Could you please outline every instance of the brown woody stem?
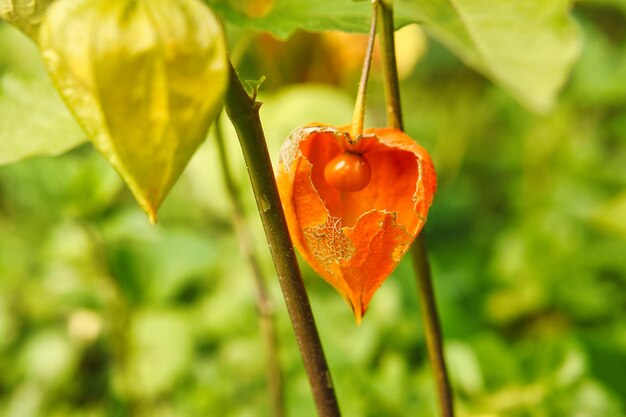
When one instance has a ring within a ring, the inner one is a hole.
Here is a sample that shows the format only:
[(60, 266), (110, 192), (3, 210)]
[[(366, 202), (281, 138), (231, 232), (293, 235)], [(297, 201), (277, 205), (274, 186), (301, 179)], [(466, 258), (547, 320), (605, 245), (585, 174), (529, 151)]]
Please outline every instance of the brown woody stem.
[(233, 177), (229, 162), (219, 116), (214, 125), (214, 129), (224, 183), (233, 208), (233, 219), (235, 230), (240, 242), (241, 249), (248, 261), (254, 277), (257, 293), (257, 304), (260, 321), (261, 333), (265, 346), (267, 361), (267, 374), (268, 390), (271, 401), (272, 416), (285, 417), (284, 404), (283, 379), (278, 354), (277, 340), (272, 302), (268, 294), (265, 277), (254, 248), (252, 235), (246, 223), (244, 205), (240, 197), (239, 190)]
[(249, 176), (270, 250), (304, 365), (311, 386), (319, 417), (340, 417), (340, 413), (330, 374), (295, 254), (282, 208), (264, 135), (259, 116), (260, 103), (248, 95), (231, 63), (228, 89), (225, 99), (226, 111), (236, 130), (248, 170)]
[[(422, 235), (418, 235), (411, 249), (411, 253), (415, 268), (418, 286), (420, 302), (424, 323), (428, 352), (437, 388), (441, 415), (445, 417), (454, 417), (453, 396), (447, 372), (443, 350), (443, 338), (437, 311), (432, 282), (432, 275), (426, 245)], [(380, 0), (379, 5), (379, 24), (382, 59), (383, 77), (384, 81), (388, 123), (390, 127), (402, 130), (403, 126), (398, 75), (397, 70), (395, 50), (392, 0)]]
[(363, 131), (366, 105), (367, 88), (376, 34), (377, 22), (377, 13), (378, 9), (377, 5), (377, 1), (373, 1), (372, 14), (368, 43), (357, 94), (351, 128), (351, 140), (354, 142), (358, 142)]

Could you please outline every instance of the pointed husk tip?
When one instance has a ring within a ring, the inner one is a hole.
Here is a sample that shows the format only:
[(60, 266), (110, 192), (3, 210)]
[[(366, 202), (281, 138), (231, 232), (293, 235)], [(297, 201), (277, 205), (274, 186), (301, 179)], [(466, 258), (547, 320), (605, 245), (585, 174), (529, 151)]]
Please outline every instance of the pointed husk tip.
[(354, 315), (356, 325), (359, 326), (361, 325), (363, 316), (365, 315), (366, 309), (361, 305), (355, 305), (351, 300), (347, 300), (351, 308)]
[(156, 213), (155, 211), (151, 211), (149, 212), (148, 213), (149, 221), (150, 225), (154, 225), (158, 222), (158, 218)]
[(157, 208), (153, 206), (150, 204), (146, 204), (146, 205), (142, 207), (148, 216), (149, 221), (150, 225), (155, 225), (158, 221)]

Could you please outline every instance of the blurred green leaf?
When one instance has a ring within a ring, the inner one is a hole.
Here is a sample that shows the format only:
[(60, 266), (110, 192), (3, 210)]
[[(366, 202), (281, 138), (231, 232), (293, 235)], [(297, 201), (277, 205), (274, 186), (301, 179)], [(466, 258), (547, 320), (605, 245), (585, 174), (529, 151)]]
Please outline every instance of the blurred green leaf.
[(597, 208), (592, 217), (595, 223), (604, 229), (621, 237), (626, 240), (626, 193), (622, 193), (615, 196)]
[(7, 71), (23, 74), (41, 76), (45, 76), (46, 71), (39, 51), (34, 42), (13, 26), (6, 24), (0, 20), (0, 49), (2, 52), (0, 55), (0, 73)]
[(22, 365), (25, 369), (27, 376), (45, 384), (58, 384), (68, 377), (71, 370), (76, 352), (65, 335), (58, 331), (50, 330), (35, 333), (23, 350)]
[[(571, 67), (578, 56), (581, 48), (579, 32), (569, 13), (572, 0), (515, 0), (511, 1), (491, 0), (440, 0), (425, 2), (414, 0), (398, 0), (395, 7), (396, 26), (400, 27), (411, 22), (419, 22), (436, 39), (448, 47), (468, 65), (479, 71), (506, 90), (530, 109), (543, 113), (553, 106), (555, 97), (567, 78)], [(248, 16), (239, 1), (208, 1), (226, 19), (235, 24), (259, 30), (269, 31), (281, 38), (285, 38), (298, 29), (318, 31), (339, 30), (350, 32), (367, 32), (372, 6), (368, 3), (356, 3), (345, 0), (276, 0), (268, 13), (262, 16)]]
[[(626, 269), (623, 196), (626, 185), (626, 99), (620, 77), (626, 17), (612, 0), (600, 0), (603, 6), (581, 1), (575, 11), (585, 35), (585, 53), (555, 110), (547, 118), (524, 111), (500, 89), (460, 62), (438, 42), (431, 42), (419, 65), (401, 81), (407, 131), (434, 154), (439, 176), (439, 189), (425, 233), (431, 252), (436, 291), (459, 413), (469, 416), (544, 417), (625, 417), (624, 355), (626, 347)], [(57, 158), (35, 158), (0, 168), (0, 417), (202, 416), (206, 415), (271, 417), (253, 279), (230, 227), (230, 205), (222, 188), (214, 144), (206, 143), (164, 206), (161, 226), (150, 227), (127, 193), (120, 193), (121, 180), (89, 144)], [(437, 416), (436, 394), (428, 361), (411, 260), (400, 265), (378, 293), (363, 324), (356, 328), (342, 298), (304, 266), (305, 281), (345, 416), (368, 417)], [(338, 73), (295, 71), (285, 62), (302, 60), (302, 45), (317, 45), (303, 51), (316, 61), (332, 55), (317, 47), (336, 35), (300, 33), (285, 46), (262, 35), (254, 45), (270, 46), (246, 49), (237, 69), (249, 79), (265, 73), (269, 79), (260, 92), (262, 118), (272, 154), (295, 125), (315, 121), (343, 124), (351, 118), (356, 71), (344, 68)], [(275, 308), (281, 364), (284, 369), (288, 416), (315, 415), (310, 390), (276, 278), (267, 281)], [(226, 131), (232, 164), (248, 204), (251, 222), (263, 267), (274, 275), (235, 133)], [(43, 73), (21, 46), (0, 34), (0, 70), (35, 78)], [(373, 77), (368, 100), (368, 123), (384, 124), (385, 109), (379, 77)], [(271, 0), (229, 1), (235, 7), (273, 5)], [(123, 375), (136, 379), (122, 390)], [(28, 46), (31, 42), (11, 27)], [(123, 286), (131, 282), (137, 294)], [(89, 311), (86, 321), (76, 320)]]
[(197, 281), (203, 283), (208, 279), (209, 271), (218, 258), (217, 246), (210, 240), (210, 236), (186, 230), (174, 230), (151, 226), (134, 210), (111, 219), (103, 228), (103, 234), (106, 240), (110, 266), (122, 288), (126, 290), (126, 296), (136, 302), (173, 300), (190, 285)]
[(573, 73), (573, 78), (577, 81), (574, 85), (574, 93), (582, 100), (588, 103), (619, 103), (626, 98), (626, 54), (626, 48), (623, 42), (616, 42), (603, 35), (599, 29), (594, 27), (588, 22), (584, 22), (588, 35), (585, 41), (586, 45), (580, 60)]
[(91, 216), (105, 211), (122, 187), (122, 182), (115, 172), (93, 149), (89, 144), (55, 158), (38, 157), (3, 167), (0, 171), (0, 180), (6, 193), (5, 202), (7, 206), (24, 214), (40, 213), (42, 218), (58, 219), (61, 215), (78, 216)]
[[(254, 0), (205, 0), (214, 10), (231, 23), (253, 29), (270, 32), (280, 38), (285, 39), (295, 31), (300, 29), (313, 31), (338, 30), (349, 32), (367, 32), (370, 20), (371, 6), (369, 2), (356, 3), (348, 0), (270, 0), (264, 14), (255, 13)], [(403, 18), (403, 24), (409, 23), (408, 18)]]
[(455, 383), (455, 388), (457, 393), (465, 393), (468, 395), (475, 395), (481, 392), (484, 388), (484, 383), (478, 359), (471, 346), (468, 344), (457, 341), (450, 341), (446, 343), (445, 350), (446, 359), (451, 378)]
[(431, 35), (449, 48), (468, 65), (481, 72), (502, 87), (529, 108), (544, 113), (553, 106), (555, 97), (567, 78), (570, 68), (580, 53), (581, 45), (579, 30), (569, 15), (571, 0), (513, 0), (509, 1), (491, 0), (438, 0), (433, 2), (401, 1), (398, 8), (398, 14), (406, 10), (415, 21), (421, 22)]
[(171, 310), (139, 310), (133, 315), (129, 332), (129, 337), (125, 341), (128, 351), (126, 367), (120, 364), (117, 369), (116, 382), (125, 394), (133, 398), (154, 399), (172, 387), (188, 368), (190, 364), (192, 349), (192, 337), (188, 321), (184, 316)]
[(58, 155), (87, 140), (85, 135), (73, 118), (57, 94), (44, 70), (39, 54), (34, 45), (16, 30), (6, 25), (0, 25), (0, 47), (2, 51), (0, 58), (0, 165), (11, 163), (30, 157), (40, 155)]
[(578, 0), (579, 2), (583, 4), (587, 3), (596, 5), (609, 6), (614, 7), (614, 8), (619, 10), (623, 13), (626, 14), (626, 0)]

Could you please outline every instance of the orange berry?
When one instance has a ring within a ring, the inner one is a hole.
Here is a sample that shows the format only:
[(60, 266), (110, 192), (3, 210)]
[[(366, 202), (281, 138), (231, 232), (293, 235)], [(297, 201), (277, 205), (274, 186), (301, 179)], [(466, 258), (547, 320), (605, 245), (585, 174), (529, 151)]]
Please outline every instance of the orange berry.
[(327, 182), (333, 187), (341, 191), (352, 192), (356, 192), (362, 190), (369, 184), (371, 177), (371, 168), (369, 162), (361, 155), (349, 152), (344, 152), (331, 160), (325, 167), (324, 172), (324, 176)]

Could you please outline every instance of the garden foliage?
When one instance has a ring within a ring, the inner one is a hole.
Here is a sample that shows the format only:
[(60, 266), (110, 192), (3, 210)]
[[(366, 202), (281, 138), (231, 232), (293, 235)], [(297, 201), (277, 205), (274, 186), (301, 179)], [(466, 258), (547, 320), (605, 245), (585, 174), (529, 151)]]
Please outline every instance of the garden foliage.
[[(626, 3), (622, 0), (511, 0), (397, 0), (397, 27), (419, 22), (398, 32), (406, 131), (430, 152), (438, 172), (438, 191), (424, 232), (429, 243), (450, 369), (460, 415), (618, 417), (626, 416), (626, 256)], [(159, 226), (151, 227), (116, 173), (93, 148), (53, 88), (34, 42), (8, 23), (0, 22), (0, 370), (0, 417), (269, 415), (253, 282), (232, 232), (230, 208), (217, 167), (217, 153), (211, 138), (200, 147), (162, 207)], [(224, 23), (231, 53), (243, 78), (267, 77), (261, 89), (261, 116), (275, 164), (280, 144), (294, 127), (317, 121), (340, 125), (349, 121), (361, 57), (353, 51), (361, 38), (334, 31), (366, 32), (370, 3), (345, 0), (211, 0), (207, 3)], [(308, 268), (303, 272), (345, 416), (435, 415), (435, 403), (410, 262), (404, 260), (372, 301), (366, 321), (358, 328), (342, 300)], [(276, 281), (271, 280), (290, 415), (314, 415), (314, 406)], [(374, 74), (370, 88), (368, 125), (385, 124), (381, 81)], [(250, 213), (255, 210), (233, 132), (227, 129), (228, 146)], [(250, 216), (264, 269), (273, 271), (257, 216)], [(0, 14), (14, 22), (16, 0), (0, 0)], [(32, 26), (23, 30), (36, 39)]]

